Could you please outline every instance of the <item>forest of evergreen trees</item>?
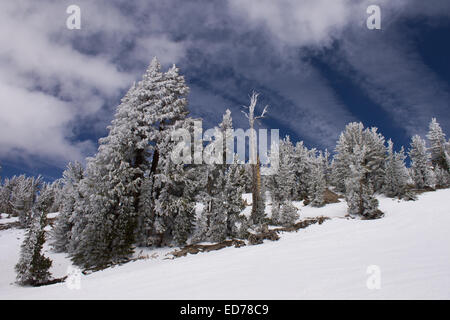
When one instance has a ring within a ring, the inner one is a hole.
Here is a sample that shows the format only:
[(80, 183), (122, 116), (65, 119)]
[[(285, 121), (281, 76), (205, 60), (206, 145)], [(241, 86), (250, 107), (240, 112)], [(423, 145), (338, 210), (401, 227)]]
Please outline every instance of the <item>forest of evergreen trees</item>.
[[(180, 128), (191, 130), (194, 119), (189, 116), (187, 96), (189, 90), (183, 77), (175, 66), (164, 72), (155, 57), (140, 81), (132, 86), (123, 98), (108, 129), (108, 135), (100, 140), (97, 154), (87, 159), (85, 168), (79, 163), (69, 163), (62, 178), (52, 183), (44, 183), (40, 177), (16, 176), (2, 181), (0, 192), (0, 212), (18, 217), (20, 227), (28, 229), (17, 267), (18, 283), (35, 285), (50, 280), (49, 268), (52, 262), (43, 256), (41, 250), (45, 239), (46, 215), (50, 212), (59, 212), (50, 235), (53, 251), (67, 253), (75, 264), (85, 269), (102, 268), (125, 261), (131, 256), (136, 247), (182, 245), (204, 241), (219, 242), (229, 238), (244, 239), (265, 225), (292, 226), (300, 216), (292, 201), (305, 201), (308, 205), (318, 207), (326, 204), (325, 194), (327, 190), (346, 198), (349, 215), (368, 219), (381, 218), (383, 214), (378, 208), (377, 194), (414, 201), (416, 190), (450, 187), (450, 144), (435, 118), (431, 120), (427, 136), (428, 144), (418, 135), (413, 136), (407, 150), (395, 148), (391, 140), (386, 141), (376, 128), (364, 128), (363, 123), (349, 123), (339, 137), (333, 156), (326, 150), (308, 149), (302, 141), (294, 142), (287, 136), (280, 141), (277, 156), (270, 155), (278, 164), (278, 171), (274, 175), (260, 176), (259, 164), (242, 164), (236, 161), (230, 164), (176, 164), (169, 158), (176, 144), (171, 133)], [(228, 109), (217, 127), (225, 136), (227, 129), (234, 129), (231, 113)], [(248, 218), (241, 214), (245, 206), (242, 194), (253, 192), (252, 212)], [(270, 218), (266, 215), (265, 205), (270, 202), (272, 206)], [(410, 159), (410, 167), (406, 165), (406, 151)]]

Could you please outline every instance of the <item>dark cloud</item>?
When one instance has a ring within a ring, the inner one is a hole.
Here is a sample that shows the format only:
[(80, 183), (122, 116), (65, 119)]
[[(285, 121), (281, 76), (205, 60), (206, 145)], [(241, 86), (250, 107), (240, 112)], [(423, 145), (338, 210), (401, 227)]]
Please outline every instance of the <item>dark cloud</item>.
[(226, 108), (231, 109), (236, 127), (246, 127), (245, 119), (240, 112), (241, 106), (248, 103), (248, 95), (253, 89), (261, 93), (261, 105), (270, 104), (268, 118), (261, 124), (266, 127), (276, 127), (317, 147), (332, 147), (345, 124), (358, 118), (357, 106), (347, 99), (343, 101), (332, 78), (313, 59), (321, 59), (336, 73), (340, 73), (359, 90), (403, 131), (409, 133), (422, 132), (432, 115), (440, 118), (442, 125), (450, 125), (448, 113), (448, 80), (442, 79), (422, 59), (410, 30), (404, 27), (404, 22), (419, 19), (436, 28), (448, 21), (449, 3), (445, 1), (433, 1), (434, 5), (426, 6), (419, 1), (379, 1), (382, 11), (382, 31), (370, 31), (365, 27), (366, 9), (370, 1), (281, 0), (179, 1), (132, 1), (81, 0), (76, 2), (82, 9), (82, 30), (65, 29), (66, 8), (71, 2), (37, 1), (25, 0), (6, 3), (0, 13), (0, 68), (0, 105), (2, 109), (0, 150), (4, 159), (17, 159), (19, 149), (21, 158), (45, 158), (46, 162), (61, 167), (65, 161), (92, 154), (98, 137), (106, 133), (105, 129), (121, 96), (134, 81), (139, 79), (153, 56), (158, 56), (165, 68), (176, 62), (191, 87), (190, 108), (193, 116), (204, 118), (204, 126), (211, 127), (218, 123)]

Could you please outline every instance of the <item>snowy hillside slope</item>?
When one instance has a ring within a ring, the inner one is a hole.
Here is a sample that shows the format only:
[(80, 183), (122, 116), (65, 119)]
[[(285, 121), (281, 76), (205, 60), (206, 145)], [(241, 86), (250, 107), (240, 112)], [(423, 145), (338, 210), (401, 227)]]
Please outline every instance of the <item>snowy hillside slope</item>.
[[(149, 251), (154, 257), (82, 276), (80, 290), (70, 289), (63, 283), (37, 288), (25, 288), (13, 284), (15, 278), (14, 269), (24, 231), (15, 229), (0, 231), (0, 299), (218, 299), (433, 299), (450, 299), (450, 189), (420, 194), (419, 200), (407, 202), (380, 197), (380, 209), (385, 212), (385, 217), (378, 220), (345, 219), (346, 202), (328, 205), (320, 209), (301, 207), (301, 217), (321, 215), (334, 217), (321, 225), (314, 225), (294, 233), (283, 233), (280, 240), (275, 242), (267, 241), (261, 245), (226, 249), (169, 260), (164, 259), (171, 248)], [(54, 262), (51, 270), (55, 277), (63, 276), (70, 263), (62, 254), (50, 253), (47, 245), (45, 252)], [(369, 277), (366, 269), (371, 265), (379, 266), (381, 273), (381, 288), (370, 290), (366, 284)]]

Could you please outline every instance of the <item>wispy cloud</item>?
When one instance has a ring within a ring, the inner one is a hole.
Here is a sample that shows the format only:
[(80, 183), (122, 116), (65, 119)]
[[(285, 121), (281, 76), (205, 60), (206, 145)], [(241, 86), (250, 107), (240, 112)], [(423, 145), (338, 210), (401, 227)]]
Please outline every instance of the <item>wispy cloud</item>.
[(369, 33), (365, 27), (366, 9), (373, 1), (327, 0), (290, 0), (168, 1), (77, 0), (82, 10), (82, 30), (66, 30), (66, 8), (71, 2), (19, 0), (2, 3), (0, 14), (0, 112), (0, 157), (11, 159), (40, 157), (59, 166), (65, 161), (79, 159), (93, 152), (98, 135), (103, 133), (122, 94), (141, 74), (153, 56), (158, 56), (165, 67), (177, 62), (191, 87), (190, 106), (193, 116), (203, 116), (208, 127), (217, 124), (226, 108), (231, 108), (236, 128), (247, 125), (240, 112), (240, 106), (248, 102), (248, 94), (253, 90), (261, 92), (261, 103), (271, 105), (265, 126), (275, 124), (318, 146), (331, 148), (346, 122), (358, 120), (352, 113), (352, 107), (341, 101), (330, 82), (306, 57), (338, 43), (339, 51), (334, 52), (333, 68), (351, 77), (369, 97), (394, 119), (398, 126), (410, 132), (419, 132), (432, 115), (439, 117), (442, 124), (449, 126), (448, 108), (449, 94), (448, 85), (423, 63), (408, 35), (408, 30), (401, 34), (391, 24), (398, 18), (422, 17), (431, 21), (436, 17), (448, 17), (448, 4), (444, 1), (435, 1), (429, 6), (422, 5), (420, 1), (377, 1), (382, 9), (382, 25), (389, 28), (378, 33)]

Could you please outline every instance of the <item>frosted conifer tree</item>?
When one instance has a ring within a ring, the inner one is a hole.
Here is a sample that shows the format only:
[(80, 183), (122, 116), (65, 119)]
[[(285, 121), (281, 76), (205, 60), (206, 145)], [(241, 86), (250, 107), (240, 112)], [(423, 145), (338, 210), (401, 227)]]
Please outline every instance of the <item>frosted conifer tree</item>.
[(382, 214), (382, 212), (378, 210), (378, 201), (375, 197), (371, 181), (368, 178), (368, 173), (370, 169), (368, 169), (365, 162), (366, 156), (366, 151), (364, 145), (363, 147), (356, 145), (350, 155), (350, 174), (345, 180), (346, 199), (348, 206), (348, 210), (349, 214), (356, 214), (368, 219), (379, 218)]
[(42, 178), (40, 176), (36, 178), (32, 177), (26, 178), (23, 174), (15, 179), (15, 185), (12, 191), (11, 202), (13, 211), (19, 218), (19, 223), (21, 227), (26, 228), (31, 221), (32, 215), (32, 209), (37, 197), (37, 193), (42, 182)]
[(233, 137), (233, 124), (231, 114), (231, 112), (228, 108), (222, 118), (222, 122), (219, 124), (219, 128), (222, 134), (222, 138), (223, 142), (222, 143), (223, 159), (222, 164), (223, 162), (224, 166), (222, 166), (222, 170), (225, 170), (226, 166), (225, 166), (227, 159), (227, 155), (229, 159), (233, 159), (234, 149), (234, 144), (232, 143), (228, 146), (228, 142), (232, 142)]
[(61, 202), (60, 213), (57, 217), (52, 230), (52, 246), (56, 252), (68, 252), (69, 248), (68, 247), (71, 236), (73, 223), (72, 220), (72, 215), (74, 212), (75, 203), (78, 197), (78, 186), (84, 174), (84, 171), (80, 163), (77, 162), (73, 163), (69, 163), (66, 170), (63, 173), (63, 186), (61, 192)]
[(13, 186), (10, 179), (9, 178), (5, 178), (3, 184), (0, 189), (0, 213), (4, 213), (11, 214), (13, 213), (11, 202), (12, 188)]
[(434, 170), (434, 175), (435, 179), (436, 187), (444, 188), (448, 188), (450, 185), (450, 175), (448, 171), (444, 169), (443, 169), (438, 165), (437, 165)]
[(244, 178), (245, 180), (245, 170), (242, 165), (237, 163), (237, 160), (235, 160), (234, 164), (231, 165), (229, 169), (226, 173), (224, 191), (225, 198), (224, 205), (224, 209), (226, 213), (227, 221), (227, 230), (226, 235), (232, 237), (239, 237), (239, 232), (238, 225), (241, 224), (242, 226), (242, 219), (240, 216), (240, 214), (245, 207), (243, 202), (242, 195), (244, 193), (245, 183)]
[[(194, 200), (191, 196), (189, 180), (187, 176), (189, 169), (185, 169), (183, 164), (175, 164), (164, 157), (160, 157), (160, 164), (165, 166), (161, 169), (159, 179), (155, 180), (163, 184), (155, 186), (159, 189), (159, 197), (155, 199), (155, 211), (159, 214), (155, 217), (158, 219), (159, 234), (165, 236), (157, 238), (157, 245), (162, 245), (162, 241), (167, 240), (167, 242), (173, 239), (176, 245), (184, 245), (193, 230), (194, 220)], [(159, 150), (165, 150), (163, 147)], [(167, 154), (166, 152), (161, 154)]]
[(90, 204), (90, 194), (92, 187), (89, 180), (84, 176), (79, 182), (75, 190), (74, 197), (73, 211), (68, 221), (71, 226), (71, 230), (70, 237), (68, 237), (69, 242), (67, 245), (67, 250), (74, 263), (81, 266), (85, 260), (83, 255), (89, 243), (84, 236), (84, 231), (88, 225), (89, 219), (92, 215)]
[(136, 194), (140, 188), (141, 178), (143, 174), (141, 166), (143, 162), (145, 140), (147, 140), (144, 121), (145, 117), (144, 112), (134, 109), (134, 105), (131, 100), (134, 99), (135, 87), (133, 86), (128, 92), (118, 109), (109, 129), (108, 137), (100, 139), (100, 145), (96, 156), (88, 160), (86, 175), (88, 180), (89, 208), (84, 209), (91, 212), (87, 216), (87, 226), (82, 231), (81, 237), (83, 245), (77, 248), (73, 261), (86, 267), (99, 266), (104, 266), (111, 262), (115, 262), (125, 258), (132, 253), (132, 247), (134, 233)]
[(63, 190), (63, 179), (58, 179), (49, 185), (50, 190), (53, 194), (53, 202), (50, 208), (49, 207), (49, 212), (59, 212), (61, 208), (62, 203), (62, 199), (64, 195)]
[(295, 175), (294, 194), (294, 200), (304, 200), (308, 198), (308, 188), (312, 167), (310, 156), (310, 152), (306, 146), (305, 147), (303, 141), (299, 141), (301, 142), (297, 142), (293, 151), (292, 159), (293, 165), (293, 170)]
[[(294, 168), (295, 162), (294, 164), (293, 158), (294, 148), (288, 136), (280, 142), (279, 151), (279, 155), (271, 154), (271, 163), (278, 162), (278, 171), (275, 175), (268, 176), (267, 186), (270, 192), (272, 205), (272, 219), (273, 219), (277, 220), (277, 216), (280, 212), (280, 206), (287, 201), (291, 201), (295, 189), (296, 179)], [(270, 148), (273, 150), (277, 148)]]
[(324, 205), (324, 193), (326, 188), (325, 167), (324, 157), (322, 153), (319, 153), (318, 157), (316, 158), (313, 156), (311, 161), (313, 162), (312, 168), (309, 180), (309, 185), (308, 190), (310, 201), (310, 205), (314, 207), (320, 207)]
[[(84, 197), (88, 196), (88, 206), (82, 215), (86, 218), (81, 220), (85, 226), (79, 235), (77, 228), (72, 256), (75, 263), (86, 267), (103, 266), (126, 259), (133, 251), (140, 208), (142, 184), (148, 175), (153, 180), (151, 184), (154, 199), (164, 198), (162, 186), (165, 181), (165, 162), (170, 156), (169, 140), (171, 128), (177, 119), (184, 119), (187, 113), (185, 96), (188, 91), (182, 76), (178, 76), (178, 69), (174, 66), (165, 73), (160, 72), (160, 63), (154, 58), (139, 84), (132, 86), (123, 99), (110, 126), (108, 136), (100, 140), (100, 145), (97, 155), (88, 161), (85, 182), (81, 185), (85, 188)], [(165, 213), (161, 202), (152, 206), (151, 218), (154, 223), (152, 233), (156, 228), (161, 236), (164, 232), (165, 224), (174, 220), (164, 218)], [(152, 164), (148, 161), (152, 154)], [(156, 185), (160, 190), (155, 190)]]
[(43, 183), (35, 202), (33, 206), (33, 211), (43, 212), (47, 214), (51, 212), (50, 211), (54, 203), (55, 199), (55, 194), (51, 184), (47, 183)]
[(207, 234), (207, 240), (214, 242), (220, 242), (226, 239), (227, 235), (227, 209), (225, 206), (226, 200), (226, 196), (223, 191), (225, 184), (225, 178), (223, 172), (219, 171), (218, 175), (215, 179), (214, 184), (214, 188), (218, 191), (212, 199), (212, 209), (210, 213), (210, 217), (209, 226)]
[(173, 167), (168, 163), (171, 162), (170, 155), (173, 149), (175, 142), (171, 140), (172, 132), (178, 128), (187, 128), (188, 124), (187, 117), (188, 113), (186, 96), (190, 90), (185, 83), (184, 77), (179, 74), (179, 69), (174, 66), (163, 74), (162, 81), (160, 88), (162, 96), (158, 104), (158, 108), (154, 111), (157, 121), (155, 135), (154, 139), (155, 143), (155, 148), (152, 157), (152, 162), (150, 170), (150, 175), (152, 179), (152, 196), (155, 202), (152, 213), (152, 218), (154, 222), (154, 226), (152, 232), (152, 237), (157, 239), (157, 246), (163, 242), (165, 236), (171, 237), (173, 228), (174, 218), (170, 213), (164, 210), (166, 199), (169, 199), (167, 182), (171, 179), (170, 171)]
[(399, 152), (393, 152), (393, 143), (389, 138), (387, 149), (387, 155), (385, 169), (385, 180), (383, 188), (385, 194), (390, 197), (401, 197), (405, 196), (406, 192), (406, 188), (409, 178), (408, 172), (405, 165), (405, 157), (403, 146)]
[(338, 192), (346, 192), (345, 179), (351, 175), (350, 170), (350, 165), (352, 161), (352, 156), (355, 146), (359, 148), (364, 147), (364, 157), (363, 161), (366, 172), (366, 177), (373, 187), (375, 191), (380, 191), (384, 182), (384, 174), (385, 152), (384, 137), (377, 132), (377, 128), (364, 128), (362, 123), (353, 122), (348, 124), (340, 136), (335, 150), (336, 154), (334, 158), (333, 167), (333, 182)]
[(409, 154), (411, 161), (411, 168), (412, 178), (416, 187), (420, 189), (426, 187), (430, 187), (434, 185), (434, 179), (433, 174), (428, 162), (429, 162), (430, 156), (428, 152), (426, 147), (425, 142), (420, 136), (416, 135), (412, 137), (412, 139)]
[(203, 208), (196, 220), (195, 233), (193, 238), (193, 242), (197, 242), (209, 240), (212, 216), (216, 208), (215, 206), (220, 202), (214, 200), (217, 198), (218, 190), (216, 189), (217, 183), (215, 184), (216, 178), (220, 171), (213, 165), (208, 165), (207, 164), (200, 166), (201, 170), (198, 171), (199, 181), (199, 189), (196, 197), (198, 202), (203, 203)]
[(275, 216), (275, 220), (273, 216), (272, 218), (277, 225), (288, 227), (293, 225), (299, 217), (297, 208), (293, 205), (291, 201), (286, 200), (284, 201), (283, 201)]
[(153, 195), (153, 179), (150, 177), (145, 177), (143, 182), (141, 186), (141, 191), (137, 219), (137, 225), (135, 231), (135, 241), (138, 246), (151, 246), (152, 242), (151, 238), (152, 236), (153, 222), (153, 217), (152, 215), (154, 202)]
[(381, 191), (384, 183), (385, 173), (385, 160), (386, 156), (385, 139), (381, 134), (376, 131), (379, 130), (375, 127), (367, 128), (364, 133), (366, 151), (365, 158), (365, 165), (368, 171), (367, 173), (367, 177), (370, 183), (373, 187), (374, 191)]
[(442, 129), (436, 119), (437, 118), (433, 118), (429, 125), (429, 131), (427, 137), (430, 143), (431, 160), (433, 167), (438, 166), (443, 169), (449, 171), (450, 169), (447, 163), (446, 146), (446, 140), (445, 135), (442, 130)]
[(51, 276), (49, 269), (52, 263), (50, 259), (44, 256), (41, 252), (45, 241), (45, 233), (44, 229), (46, 225), (46, 214), (43, 212), (35, 214), (32, 220), (30, 227), (25, 236), (24, 241), (21, 246), (21, 252), (19, 261), (15, 267), (17, 274), (17, 282), (22, 285), (38, 285), (43, 284), (49, 280)]

